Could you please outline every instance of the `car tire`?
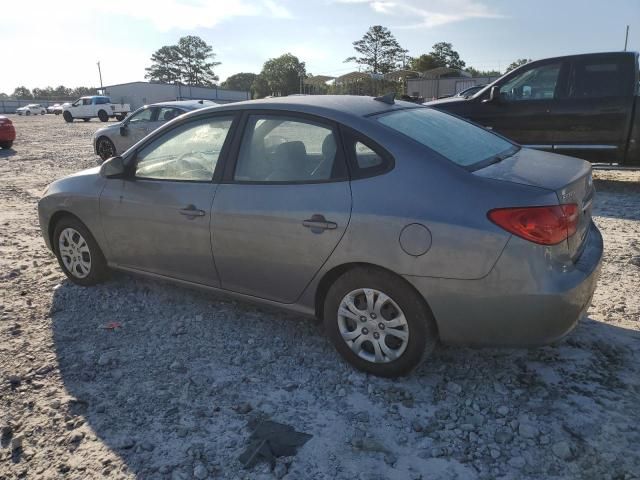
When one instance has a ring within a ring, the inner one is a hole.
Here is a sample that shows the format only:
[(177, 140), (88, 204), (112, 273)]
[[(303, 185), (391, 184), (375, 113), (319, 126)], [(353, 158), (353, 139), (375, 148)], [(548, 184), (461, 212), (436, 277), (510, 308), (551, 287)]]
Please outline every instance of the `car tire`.
[(109, 271), (104, 255), (91, 233), (84, 224), (74, 217), (65, 216), (56, 223), (53, 235), (53, 247), (60, 266), (67, 277), (74, 283), (84, 286), (91, 286), (102, 282), (108, 277)]
[(25, 112), (27, 116), (31, 115), (31, 112), (27, 110), (26, 112)]
[(121, 121), (125, 119), (127, 117), (124, 115), (116, 115), (116, 117), (115, 117), (117, 121)]
[(9, 149), (12, 147), (13, 143), (13, 141), (3, 141), (5, 142), (0, 142), (0, 148), (5, 149)]
[(47, 112), (43, 110), (42, 112), (41, 110), (41, 115), (45, 115), (46, 113)]
[(432, 313), (423, 298), (406, 282), (395, 275), (376, 267), (356, 267), (343, 274), (330, 286), (324, 302), (323, 319), (325, 330), (335, 347), (343, 358), (359, 370), (381, 377), (396, 377), (408, 374), (435, 348), (438, 339), (437, 328)]
[(100, 110), (98, 113), (98, 117), (101, 122), (107, 122), (109, 119), (108, 113), (103, 110)]
[(96, 150), (98, 154), (102, 161), (106, 161), (107, 159), (112, 157), (116, 155), (116, 149), (114, 144), (109, 138), (105, 137), (100, 137), (96, 142)]
[(74, 121), (73, 116), (69, 111), (64, 111), (63, 113), (63, 117), (66, 122), (69, 123), (73, 122)]

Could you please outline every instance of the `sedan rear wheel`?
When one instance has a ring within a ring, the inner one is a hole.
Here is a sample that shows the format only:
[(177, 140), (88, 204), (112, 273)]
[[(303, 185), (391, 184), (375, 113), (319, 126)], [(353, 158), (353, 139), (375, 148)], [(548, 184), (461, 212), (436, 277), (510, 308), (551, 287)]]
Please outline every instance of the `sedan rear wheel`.
[(432, 351), (437, 341), (437, 331), (433, 317), (425, 302), (411, 286), (388, 272), (372, 267), (358, 267), (343, 274), (329, 289), (324, 306), (324, 320), (325, 328), (335, 347), (344, 358), (358, 369), (383, 377), (394, 377), (406, 374), (419, 364), (424, 355)]
[(105, 137), (101, 137), (97, 140), (96, 149), (98, 154), (103, 161), (108, 159), (116, 155), (116, 150), (114, 145), (112, 141)]
[(89, 230), (79, 221), (72, 217), (65, 217), (56, 224), (53, 239), (55, 252), (62, 270), (69, 279), (75, 283), (85, 286), (97, 284), (104, 280), (108, 274), (108, 268), (103, 254)]

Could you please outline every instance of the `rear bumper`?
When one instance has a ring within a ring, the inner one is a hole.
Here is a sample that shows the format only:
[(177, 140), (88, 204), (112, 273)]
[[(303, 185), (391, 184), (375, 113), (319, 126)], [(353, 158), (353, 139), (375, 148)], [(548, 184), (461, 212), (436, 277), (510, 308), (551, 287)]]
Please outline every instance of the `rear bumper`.
[(0, 127), (0, 141), (14, 141), (16, 137), (16, 133), (15, 129), (16, 128), (11, 125), (10, 126)]
[(592, 222), (583, 253), (573, 265), (554, 264), (545, 253), (545, 247), (533, 247), (536, 253), (532, 256), (530, 243), (513, 237), (492, 271), (484, 278), (477, 280), (458, 280), (421, 277), (406, 277), (426, 299), (432, 310), (438, 325), (441, 341), (448, 344), (511, 346), (528, 346), (548, 344), (568, 334), (586, 312), (596, 287), (602, 262), (603, 248), (602, 237), (597, 227)]

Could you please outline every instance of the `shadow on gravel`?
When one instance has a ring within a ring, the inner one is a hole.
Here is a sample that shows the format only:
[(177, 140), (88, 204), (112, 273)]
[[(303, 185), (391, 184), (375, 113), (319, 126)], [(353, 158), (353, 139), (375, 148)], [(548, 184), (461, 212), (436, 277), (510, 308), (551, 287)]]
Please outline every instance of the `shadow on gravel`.
[[(550, 347), (517, 350), (442, 348), (409, 377), (392, 381), (363, 375), (343, 363), (314, 322), (260, 309), (210, 295), (118, 274), (110, 282), (95, 288), (81, 288), (65, 282), (54, 292), (51, 313), (55, 346), (60, 372), (70, 398), (62, 402), (68, 416), (84, 418), (102, 442), (122, 457), (130, 472), (141, 478), (205, 478), (205, 474), (220, 478), (257, 478), (256, 471), (244, 474), (237, 458), (247, 445), (249, 419), (271, 418), (314, 436), (287, 467), (291, 478), (373, 478), (418, 478), (414, 472), (429, 474), (445, 467), (463, 478), (493, 478), (515, 472), (519, 478), (601, 478), (640, 471), (638, 419), (640, 415), (640, 333), (591, 320), (584, 321), (566, 340)], [(110, 475), (110, 465), (106, 465), (103, 474)], [(114, 321), (121, 327), (105, 328)]]
[(4, 149), (0, 148), (0, 159), (3, 158), (7, 158), (12, 156), (16, 154), (17, 152), (13, 149), (12, 148), (8, 149)]
[[(596, 199), (593, 211), (594, 215), (616, 218), (635, 220), (640, 220), (640, 210), (637, 206), (637, 199), (640, 198), (640, 182), (617, 180), (594, 179), (594, 185), (596, 189)], [(629, 196), (634, 196), (634, 202), (629, 202)]]

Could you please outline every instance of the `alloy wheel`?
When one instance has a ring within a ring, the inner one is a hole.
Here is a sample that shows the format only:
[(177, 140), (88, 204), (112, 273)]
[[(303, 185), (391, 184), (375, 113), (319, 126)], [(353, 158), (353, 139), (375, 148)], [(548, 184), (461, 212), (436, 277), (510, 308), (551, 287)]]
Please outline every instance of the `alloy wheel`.
[(88, 276), (91, 270), (91, 255), (88, 243), (82, 235), (76, 230), (70, 227), (64, 229), (60, 234), (58, 242), (58, 250), (61, 260), (68, 271), (74, 276), (78, 278), (84, 278)]

